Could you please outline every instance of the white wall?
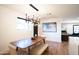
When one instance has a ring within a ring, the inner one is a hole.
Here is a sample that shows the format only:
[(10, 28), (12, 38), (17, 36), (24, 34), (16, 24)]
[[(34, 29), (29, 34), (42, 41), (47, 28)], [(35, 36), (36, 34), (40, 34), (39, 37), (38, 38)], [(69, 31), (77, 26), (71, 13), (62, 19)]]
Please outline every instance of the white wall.
[[(46, 40), (51, 41), (57, 42), (61, 42), (61, 19), (57, 18), (51, 18), (49, 19), (43, 19), (41, 20), (41, 24), (39, 26), (39, 35), (41, 36), (42, 35), (46, 37)], [(49, 23), (47, 22), (56, 22), (57, 24), (57, 32), (43, 32), (42, 29), (42, 23), (47, 23), (45, 22)]]
[[(77, 19), (65, 19), (67, 20), (63, 20), (62, 23), (63, 27), (64, 27), (68, 34), (73, 34), (73, 25), (79, 25), (79, 20)], [(64, 25), (63, 26), (63, 24), (64, 24)]]
[(8, 49), (8, 46), (10, 42), (18, 40), (22, 38), (31, 37), (32, 37), (33, 31), (32, 33), (33, 29), (30, 31), (26, 30), (28, 31), (22, 31), (16, 30), (16, 24), (17, 16), (24, 16), (25, 14), (24, 15), (19, 13), (18, 11), (10, 9), (10, 8), (0, 5), (0, 51)]

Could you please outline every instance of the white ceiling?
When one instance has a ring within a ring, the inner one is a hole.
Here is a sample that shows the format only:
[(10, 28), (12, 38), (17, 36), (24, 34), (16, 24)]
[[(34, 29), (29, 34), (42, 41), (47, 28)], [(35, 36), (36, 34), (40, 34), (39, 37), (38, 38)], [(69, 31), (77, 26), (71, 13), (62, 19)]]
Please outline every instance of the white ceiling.
[(12, 5), (14, 4), (8, 5), (10, 4), (4, 4), (6, 5), (2, 5), (10, 8), (11, 8), (17, 11), (25, 14), (26, 12), (27, 14), (32, 16), (34, 13), (34, 15), (39, 14), (41, 18), (42, 16), (43, 18), (48, 16), (49, 17), (56, 17), (69, 18), (75, 18), (79, 17), (79, 5), (77, 4), (42, 4), (36, 5), (38, 4), (32, 4), (40, 10), (38, 12), (28, 5), (26, 4), (27, 5), (20, 4), (16, 4)]

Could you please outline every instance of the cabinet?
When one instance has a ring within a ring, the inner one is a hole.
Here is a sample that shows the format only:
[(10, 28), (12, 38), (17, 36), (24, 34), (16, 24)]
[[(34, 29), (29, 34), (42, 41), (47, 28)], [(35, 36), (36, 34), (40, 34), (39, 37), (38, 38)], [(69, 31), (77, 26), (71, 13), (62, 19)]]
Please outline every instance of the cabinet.
[(69, 54), (72, 55), (78, 55), (78, 49), (79, 41), (79, 37), (77, 37), (69, 36)]
[(68, 41), (68, 35), (62, 35), (62, 41)]
[(66, 32), (62, 32), (61, 34), (63, 35), (61, 35), (62, 41), (68, 41), (68, 36)]

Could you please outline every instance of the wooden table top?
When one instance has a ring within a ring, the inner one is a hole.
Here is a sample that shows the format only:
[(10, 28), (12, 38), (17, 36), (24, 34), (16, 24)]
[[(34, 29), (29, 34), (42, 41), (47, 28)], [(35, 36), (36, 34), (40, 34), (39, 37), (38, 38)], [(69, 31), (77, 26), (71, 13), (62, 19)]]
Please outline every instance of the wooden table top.
[[(32, 44), (30, 46), (34, 45), (44, 39), (44, 37), (42, 37), (38, 36), (37, 38), (36, 36), (34, 40), (32, 40)], [(10, 44), (17, 47), (16, 44), (17, 41), (13, 42), (10, 43)], [(28, 47), (29, 47), (29, 46), (28, 45)]]

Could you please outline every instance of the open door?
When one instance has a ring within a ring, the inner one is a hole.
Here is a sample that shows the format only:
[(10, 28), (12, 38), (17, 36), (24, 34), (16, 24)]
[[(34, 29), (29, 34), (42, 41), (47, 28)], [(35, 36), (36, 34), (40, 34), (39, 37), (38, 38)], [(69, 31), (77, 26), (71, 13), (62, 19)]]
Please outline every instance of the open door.
[(34, 37), (37, 36), (38, 36), (38, 25), (34, 25), (36, 26), (33, 26), (33, 31), (34, 29), (33, 33), (34, 31), (33, 35)]

